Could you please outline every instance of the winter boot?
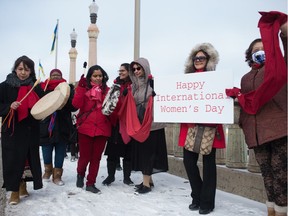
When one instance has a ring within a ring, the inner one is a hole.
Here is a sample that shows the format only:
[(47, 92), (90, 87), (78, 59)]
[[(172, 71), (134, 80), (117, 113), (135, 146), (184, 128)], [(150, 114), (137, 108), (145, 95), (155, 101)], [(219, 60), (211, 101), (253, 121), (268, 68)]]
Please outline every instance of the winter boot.
[(132, 180), (130, 179), (131, 171), (131, 162), (129, 161), (124, 161), (123, 159), (123, 174), (124, 178), (123, 183), (129, 185), (129, 186), (133, 186), (134, 184)]
[(63, 169), (61, 168), (54, 168), (53, 171), (53, 183), (54, 183), (59, 186), (63, 186), (64, 184), (64, 183), (61, 178), (63, 173)]
[(274, 207), (275, 203), (273, 202), (266, 201), (267, 210), (268, 214), (268, 216), (275, 216), (275, 212)]
[(25, 197), (29, 196), (29, 193), (27, 191), (26, 182), (22, 180), (20, 183), (19, 190), (19, 196)]
[(9, 204), (12, 205), (17, 205), (20, 201), (19, 191), (13, 192), (15, 191), (11, 192), (11, 195), (9, 200)]
[(44, 173), (42, 177), (43, 181), (49, 181), (50, 178), (52, 174), (53, 168), (52, 164), (44, 164)]
[(107, 186), (111, 184), (111, 183), (115, 181), (116, 164), (116, 163), (112, 161), (107, 161), (107, 166), (108, 176), (102, 183), (103, 185), (107, 185)]
[(274, 208), (275, 210), (275, 216), (287, 216), (287, 206), (282, 206), (284, 207), (280, 206), (279, 206), (275, 204)]
[(82, 176), (78, 174), (77, 173), (77, 177), (76, 186), (79, 188), (83, 188), (84, 186), (84, 176)]

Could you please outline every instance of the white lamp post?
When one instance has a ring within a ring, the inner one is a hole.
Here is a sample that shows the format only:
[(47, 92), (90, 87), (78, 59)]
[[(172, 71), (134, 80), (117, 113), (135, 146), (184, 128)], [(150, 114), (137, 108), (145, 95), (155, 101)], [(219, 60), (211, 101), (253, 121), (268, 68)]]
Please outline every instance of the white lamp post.
[(87, 31), (88, 32), (89, 42), (88, 67), (90, 67), (93, 65), (97, 64), (97, 40), (99, 32), (99, 30), (97, 26), (96, 27), (97, 16), (98, 10), (99, 8), (95, 2), (95, 0), (93, 0), (93, 1), (89, 7), (90, 15), (90, 19), (91, 23)]
[(71, 48), (69, 52), (70, 62), (70, 66), (69, 79), (69, 83), (75, 83), (76, 75), (76, 60), (78, 52), (77, 51), (75, 47), (76, 47), (77, 33), (76, 34), (75, 29), (72, 30), (74, 31), (70, 34), (71, 44)]

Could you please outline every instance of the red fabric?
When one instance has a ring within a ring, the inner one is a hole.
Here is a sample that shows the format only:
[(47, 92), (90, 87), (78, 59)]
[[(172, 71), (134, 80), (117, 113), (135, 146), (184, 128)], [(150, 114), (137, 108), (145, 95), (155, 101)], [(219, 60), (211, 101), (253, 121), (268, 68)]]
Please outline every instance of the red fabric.
[(262, 16), (259, 21), (258, 26), (260, 29), (261, 36), (264, 48), (266, 58), (265, 65), (265, 74), (263, 83), (255, 90), (245, 94), (241, 94), (241, 90), (237, 88), (230, 89), (226, 89), (226, 93), (228, 96), (237, 97), (240, 105), (245, 112), (249, 114), (256, 114), (260, 107), (262, 106), (274, 97), (277, 93), (287, 82), (287, 67), (280, 48), (279, 43), (279, 39), (278, 35), (279, 31), (281, 25), (287, 22), (287, 15), (276, 11), (270, 12), (259, 12)]
[[(17, 110), (18, 118), (18, 122), (19, 122), (28, 116), (29, 111), (27, 111), (33, 107), (33, 106), (39, 99), (38, 95), (33, 91), (31, 91), (26, 98), (22, 101), (20, 106), (19, 106)], [(32, 87), (33, 86), (22, 86), (19, 88), (18, 95), (16, 101), (21, 101), (21, 100), (29, 91)]]
[(121, 108), (118, 113), (120, 126), (120, 132), (122, 136), (124, 142), (128, 140), (127, 135), (131, 137), (140, 142), (144, 142), (148, 137), (150, 133), (151, 125), (153, 120), (152, 115), (153, 99), (152, 95), (148, 100), (148, 101), (143, 121), (142, 126), (137, 116), (136, 106), (131, 90), (129, 90), (127, 95), (124, 100)]
[[(186, 138), (187, 136), (189, 126), (190, 127), (194, 127), (195, 125), (196, 124), (182, 123), (180, 125), (180, 131), (179, 136), (178, 145), (182, 147), (185, 145)], [(213, 148), (225, 148), (226, 145), (225, 140), (224, 132), (223, 127), (220, 123), (218, 126), (217, 124), (217, 130), (220, 136), (220, 139), (219, 139), (215, 136), (213, 143)], [(208, 126), (213, 126), (213, 124), (202, 124)]]
[(46, 86), (47, 91), (48, 90), (51, 91), (53, 91), (58, 85), (59, 84), (63, 82), (67, 82), (66, 81), (65, 79), (55, 80), (46, 79), (45, 81), (40, 83), (40, 87), (44, 90)]

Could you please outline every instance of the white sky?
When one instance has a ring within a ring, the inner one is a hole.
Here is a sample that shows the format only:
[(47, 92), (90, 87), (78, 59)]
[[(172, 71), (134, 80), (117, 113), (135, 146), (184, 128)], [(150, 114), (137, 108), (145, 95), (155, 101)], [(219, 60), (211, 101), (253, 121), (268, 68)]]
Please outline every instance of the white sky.
[[(239, 1), (223, 0), (208, 0), (204, 1), (194, 0), (182, 0), (177, 2), (170, 0), (141, 0), (141, 17), (140, 56), (147, 58), (150, 62), (152, 74), (158, 75), (183, 73), (184, 65), (192, 47), (199, 43), (208, 42), (213, 44), (220, 54), (220, 60), (217, 70), (227, 70), (234, 74), (235, 86), (239, 85), (240, 79), (249, 69), (244, 60), (244, 53), (251, 41), (260, 36), (257, 26), (260, 16), (258, 11), (270, 11), (275, 10), (287, 13), (287, 0), (243, 0)], [(35, 62), (35, 68), (38, 72), (38, 63), (40, 58), (46, 75), (55, 67), (55, 55), (50, 53), (53, 31), (58, 18), (59, 21), (58, 68), (63, 71), (64, 77), (68, 80), (69, 65), (70, 35), (74, 27), (78, 35), (76, 47), (78, 52), (76, 80), (81, 76), (83, 69), (83, 62), (88, 60), (88, 38), (87, 29), (90, 23), (89, 7), (93, 0), (24, 0), (18, 1), (12, 0), (0, 0), (0, 11), (1, 17), (0, 21), (1, 35), (0, 45), (1, 51), (0, 66), (0, 81), (4, 81), (11, 69), (16, 58), (24, 54), (32, 58)], [(119, 64), (133, 61), (134, 31), (134, 0), (95, 0), (99, 8), (97, 24), (100, 31), (98, 39), (98, 63), (110, 74), (110, 84), (116, 77)]]
[[(51, 182), (44, 182), (44, 188), (36, 191), (32, 190), (32, 183), (27, 183), (30, 196), (22, 199), (18, 205), (13, 206), (8, 205), (5, 211), (7, 216), (98, 216), (176, 216), (199, 215), (198, 211), (191, 211), (187, 208), (192, 201), (190, 196), (191, 190), (187, 180), (167, 173), (161, 173), (153, 175), (153, 178), (155, 186), (150, 193), (142, 195), (134, 195), (134, 186), (128, 186), (123, 184), (123, 175), (122, 171), (116, 171), (116, 181), (107, 187), (101, 184), (103, 180), (107, 177), (106, 156), (104, 156), (101, 161), (99, 172), (96, 182), (96, 187), (101, 190), (101, 194), (93, 194), (82, 189), (76, 187), (76, 168), (77, 162), (71, 162), (66, 158), (64, 162), (64, 168), (63, 179), (66, 185), (62, 186), (57, 186)], [(208, 216), (267, 216), (265, 204), (261, 203), (228, 193), (218, 190), (217, 189), (216, 196), (215, 210)], [(134, 183), (139, 184), (142, 180), (141, 172), (131, 173), (131, 178)], [(11, 194), (7, 193), (7, 200)]]

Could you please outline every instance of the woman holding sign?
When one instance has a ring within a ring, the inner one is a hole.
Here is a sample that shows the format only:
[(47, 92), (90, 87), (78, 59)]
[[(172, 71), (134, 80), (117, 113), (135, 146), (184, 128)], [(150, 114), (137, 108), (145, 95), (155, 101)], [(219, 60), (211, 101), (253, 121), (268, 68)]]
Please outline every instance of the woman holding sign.
[[(225, 140), (222, 124), (206, 124), (182, 123), (180, 129), (179, 142), (179, 146), (184, 147), (183, 161), (190, 184), (192, 190), (191, 194), (192, 200), (192, 204), (189, 205), (189, 209), (193, 211), (199, 210), (199, 214), (208, 214), (213, 211), (215, 206), (216, 184), (216, 163), (215, 159), (216, 153), (216, 148), (225, 148)], [(218, 52), (215, 49), (210, 43), (203, 43), (195, 46), (192, 50), (187, 60), (185, 71), (185, 73), (201, 73), (207, 71), (214, 71), (219, 60)], [(212, 132), (211, 135), (211, 139), (212, 149), (210, 153), (205, 155), (201, 151), (197, 153), (188, 147), (192, 141), (191, 136), (195, 138), (196, 128), (210, 128)], [(203, 178), (201, 178), (197, 162), (199, 157), (199, 153), (203, 155)]]

